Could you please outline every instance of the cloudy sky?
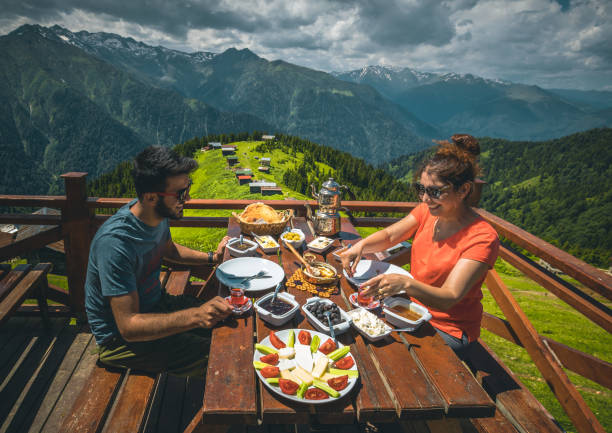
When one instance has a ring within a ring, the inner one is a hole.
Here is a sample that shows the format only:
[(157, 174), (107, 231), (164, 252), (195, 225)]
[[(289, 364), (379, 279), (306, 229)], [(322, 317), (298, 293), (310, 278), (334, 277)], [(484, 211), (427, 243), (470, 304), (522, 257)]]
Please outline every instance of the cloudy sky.
[(248, 48), (268, 60), (279, 59), (323, 71), (346, 71), (369, 65), (389, 65), (414, 68), (421, 71), (469, 73), (488, 78), (495, 78), (547, 87), (612, 90), (612, 0), (281, 0), (0, 0), (0, 34), (5, 34), (26, 23), (46, 25), (58, 24), (71, 30), (104, 31), (132, 37), (152, 45), (160, 45), (185, 51), (204, 51), (221, 52), (230, 47)]

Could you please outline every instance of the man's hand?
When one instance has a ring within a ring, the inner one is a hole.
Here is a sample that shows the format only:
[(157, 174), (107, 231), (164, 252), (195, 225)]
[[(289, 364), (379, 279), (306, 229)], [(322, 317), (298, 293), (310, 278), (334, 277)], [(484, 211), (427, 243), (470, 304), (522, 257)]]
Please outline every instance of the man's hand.
[(197, 315), (196, 317), (198, 325), (203, 328), (210, 328), (220, 321), (222, 321), (232, 313), (232, 308), (226, 300), (218, 296), (217, 296), (197, 308)]
[(224, 250), (230, 238), (229, 236), (225, 236), (219, 243), (215, 252), (215, 256), (214, 258), (215, 262), (219, 263), (221, 262), (223, 258)]

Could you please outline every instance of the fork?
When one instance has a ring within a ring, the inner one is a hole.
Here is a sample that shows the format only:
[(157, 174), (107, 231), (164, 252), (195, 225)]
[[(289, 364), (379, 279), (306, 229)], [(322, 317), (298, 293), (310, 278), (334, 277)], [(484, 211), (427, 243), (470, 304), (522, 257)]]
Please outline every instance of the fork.
[(264, 270), (259, 271), (257, 274), (249, 276), (239, 276), (231, 274), (228, 273), (218, 268), (217, 267), (217, 271), (224, 276), (229, 279), (241, 279), (238, 283), (238, 284), (242, 284), (253, 279), (264, 278), (271, 278), (271, 276), (266, 274), (266, 271)]

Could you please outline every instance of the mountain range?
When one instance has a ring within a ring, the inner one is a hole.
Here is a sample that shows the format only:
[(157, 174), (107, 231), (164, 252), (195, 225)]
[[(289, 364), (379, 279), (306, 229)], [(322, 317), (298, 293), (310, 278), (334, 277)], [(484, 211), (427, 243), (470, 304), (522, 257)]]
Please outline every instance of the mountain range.
[(351, 82), (369, 85), (379, 91), (382, 95), (406, 109), (422, 120), (436, 127), (445, 136), (458, 132), (466, 132), (476, 136), (496, 137), (514, 140), (542, 140), (559, 137), (588, 129), (612, 125), (612, 92), (553, 89), (548, 90), (537, 86), (513, 83), (508, 81), (487, 79), (468, 74), (439, 74), (419, 72), (412, 69), (380, 66), (370, 66), (357, 70), (333, 73), (337, 78)]
[(0, 38), (0, 102), (0, 193), (57, 193), (62, 187), (58, 175), (67, 171), (86, 171), (95, 178), (150, 144), (173, 145), (195, 136), (248, 131), (288, 133), (347, 152), (377, 165), (428, 147), (432, 138), (442, 138), (459, 131), (505, 138), (557, 137), (574, 131), (609, 124), (612, 114), (609, 92), (555, 91), (466, 75), (425, 73), (403, 68), (369, 67), (357, 72), (328, 74), (278, 60), (268, 61), (247, 50), (229, 49), (221, 53), (202, 52), (188, 53), (150, 45), (109, 33), (72, 32), (58, 26), (25, 25)]

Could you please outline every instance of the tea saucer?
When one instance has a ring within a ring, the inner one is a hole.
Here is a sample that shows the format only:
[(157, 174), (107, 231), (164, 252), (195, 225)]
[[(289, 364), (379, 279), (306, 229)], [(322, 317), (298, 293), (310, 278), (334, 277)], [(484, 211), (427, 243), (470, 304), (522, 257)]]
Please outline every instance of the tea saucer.
[(349, 295), (349, 300), (352, 305), (358, 308), (360, 307), (365, 309), (368, 310), (372, 310), (380, 307), (380, 302), (379, 300), (375, 300), (368, 305), (366, 306), (360, 305), (357, 300), (358, 293), (353, 293)]
[(224, 298), (232, 307), (234, 316), (235, 315), (240, 315), (245, 313), (249, 311), (252, 307), (252, 302), (250, 298), (247, 298), (247, 302), (242, 306), (238, 307), (231, 304), (230, 299), (231, 301), (231, 296), (228, 296)]

